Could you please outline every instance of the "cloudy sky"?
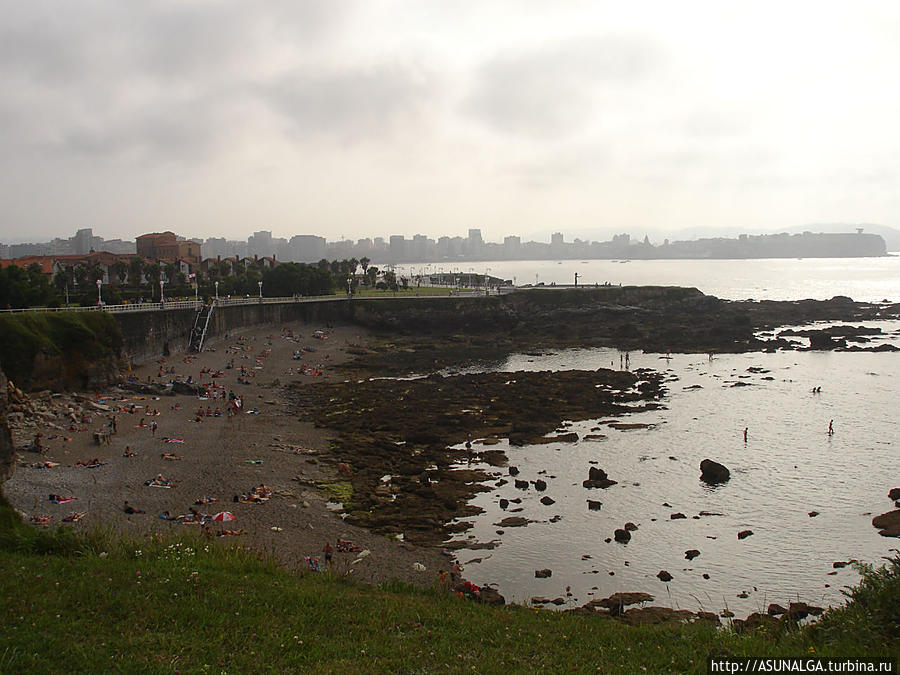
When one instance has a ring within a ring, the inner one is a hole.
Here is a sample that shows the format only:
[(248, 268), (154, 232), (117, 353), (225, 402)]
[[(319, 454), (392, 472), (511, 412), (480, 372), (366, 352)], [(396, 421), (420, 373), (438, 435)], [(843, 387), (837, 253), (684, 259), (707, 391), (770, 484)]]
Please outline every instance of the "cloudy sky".
[(168, 228), (186, 236), (244, 238), (254, 230), (272, 230), (277, 237), (309, 232), (333, 239), (399, 234), (457, 235), (479, 226), (488, 241), (513, 233), (530, 239), (558, 229), (571, 238), (613, 231), (644, 232), (699, 226), (765, 229), (828, 221), (898, 223), (900, 201), (900, 2), (661, 0), (628, 1), (350, 0), (244, 2), (235, 0), (27, 0), (0, 0), (0, 241), (42, 241), (87, 226), (108, 239)]

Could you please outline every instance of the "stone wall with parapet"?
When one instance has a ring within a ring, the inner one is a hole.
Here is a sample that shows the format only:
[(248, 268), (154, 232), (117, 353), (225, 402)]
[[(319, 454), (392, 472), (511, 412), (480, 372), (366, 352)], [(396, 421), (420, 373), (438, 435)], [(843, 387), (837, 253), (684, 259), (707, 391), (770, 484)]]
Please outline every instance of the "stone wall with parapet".
[[(197, 312), (190, 309), (126, 313), (115, 315), (123, 337), (123, 359), (132, 364), (145, 362), (171, 354), (178, 354), (186, 352)], [(296, 322), (324, 324), (351, 320), (350, 304), (345, 301), (327, 301), (323, 302), (218, 306), (213, 313), (207, 332), (207, 340), (214, 340), (232, 331), (268, 324), (275, 328), (282, 324)]]

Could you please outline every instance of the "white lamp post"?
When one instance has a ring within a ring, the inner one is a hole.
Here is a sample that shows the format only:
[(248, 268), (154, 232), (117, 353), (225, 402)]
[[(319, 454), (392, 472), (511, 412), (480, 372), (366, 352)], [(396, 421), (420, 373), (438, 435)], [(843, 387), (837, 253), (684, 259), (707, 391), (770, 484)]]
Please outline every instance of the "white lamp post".
[(102, 306), (102, 298), (101, 293), (102, 279), (97, 279), (96, 282), (98, 293), (98, 306)]
[(164, 304), (164, 280), (160, 279), (159, 283), (160, 287), (160, 299), (161, 305)]
[(219, 299), (218, 294), (218, 290), (219, 282), (217, 281), (214, 282), (215, 290), (215, 299), (217, 303)]
[(348, 292), (348, 297), (349, 299), (352, 295), (352, 277), (348, 276), (347, 280)]
[(262, 303), (262, 289), (263, 283), (260, 279), (260, 281), (258, 281), (259, 295), (259, 302)]

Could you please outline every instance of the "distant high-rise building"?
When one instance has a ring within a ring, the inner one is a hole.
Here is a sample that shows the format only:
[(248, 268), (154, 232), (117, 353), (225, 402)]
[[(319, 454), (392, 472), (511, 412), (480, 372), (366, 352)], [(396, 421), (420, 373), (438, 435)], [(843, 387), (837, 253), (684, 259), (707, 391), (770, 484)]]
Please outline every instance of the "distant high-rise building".
[(408, 256), (407, 243), (403, 235), (391, 235), (389, 241), (389, 248), (391, 257), (393, 261), (401, 261), (406, 260)]
[(291, 237), (289, 245), (292, 252), (292, 259), (296, 261), (305, 262), (316, 262), (322, 259), (326, 254), (326, 242), (325, 238), (314, 235), (296, 235)]

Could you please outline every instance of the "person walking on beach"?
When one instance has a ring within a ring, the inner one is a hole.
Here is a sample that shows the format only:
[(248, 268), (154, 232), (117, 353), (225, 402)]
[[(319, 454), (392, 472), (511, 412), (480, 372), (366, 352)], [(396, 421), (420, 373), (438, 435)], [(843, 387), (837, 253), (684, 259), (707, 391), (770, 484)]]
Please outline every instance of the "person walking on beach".
[(834, 420), (832, 418), (829, 422), (828, 431), (828, 435), (831, 436), (834, 434), (833, 423)]
[(152, 421), (150, 426), (151, 428), (151, 435), (155, 437), (155, 434), (157, 430), (158, 426), (157, 422), (155, 421), (156, 420)]
[(743, 431), (743, 440), (745, 444), (748, 442), (748, 427), (745, 427)]
[(330, 568), (334, 550), (334, 548), (328, 540), (325, 545), (322, 550), (323, 550), (325, 560), (326, 568)]

